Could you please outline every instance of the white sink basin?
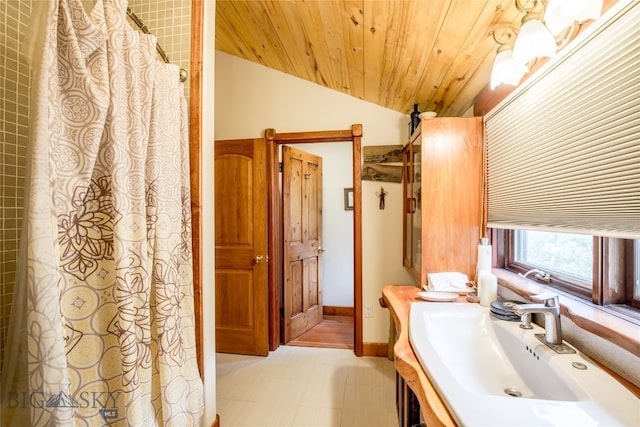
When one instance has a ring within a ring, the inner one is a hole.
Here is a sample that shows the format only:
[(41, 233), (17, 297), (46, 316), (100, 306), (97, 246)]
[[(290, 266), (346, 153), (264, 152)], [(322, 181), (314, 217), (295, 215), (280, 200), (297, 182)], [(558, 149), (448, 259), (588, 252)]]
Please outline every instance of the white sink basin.
[(423, 368), (460, 426), (581, 426), (640, 426), (640, 400), (611, 376), (581, 354), (558, 354), (537, 340), (533, 334), (545, 332), (535, 324), (532, 330), (520, 329), (519, 323), (491, 319), (488, 309), (477, 304), (413, 302), (410, 309), (409, 334), (412, 346)]

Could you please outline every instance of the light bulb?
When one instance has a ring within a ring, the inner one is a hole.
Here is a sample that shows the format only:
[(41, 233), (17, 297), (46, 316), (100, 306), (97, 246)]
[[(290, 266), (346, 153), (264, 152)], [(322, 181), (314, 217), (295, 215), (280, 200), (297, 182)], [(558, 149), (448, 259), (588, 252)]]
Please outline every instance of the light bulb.
[(547, 6), (545, 11), (544, 20), (545, 24), (552, 34), (555, 36), (559, 35), (564, 29), (574, 24), (574, 18), (563, 14), (560, 6), (561, 2), (558, 0), (550, 0)]
[(574, 21), (581, 22), (591, 19), (596, 19), (601, 15), (603, 0), (549, 0), (545, 10), (544, 20), (546, 25), (553, 35), (557, 35), (566, 28), (573, 25)]
[(603, 0), (586, 0), (584, 6), (578, 14), (577, 12), (574, 17), (576, 21), (581, 22), (591, 19), (595, 19), (599, 18), (602, 12)]
[(496, 56), (493, 67), (490, 84), (490, 88), (494, 89), (501, 84), (518, 85), (522, 77), (528, 70), (526, 66), (519, 62), (513, 59), (513, 52), (510, 48), (504, 49), (499, 49), (499, 50)]
[(557, 47), (556, 42), (553, 36), (547, 27), (538, 19), (527, 19), (525, 18), (513, 48), (513, 56), (515, 60), (525, 65), (535, 58), (550, 57), (554, 57)]

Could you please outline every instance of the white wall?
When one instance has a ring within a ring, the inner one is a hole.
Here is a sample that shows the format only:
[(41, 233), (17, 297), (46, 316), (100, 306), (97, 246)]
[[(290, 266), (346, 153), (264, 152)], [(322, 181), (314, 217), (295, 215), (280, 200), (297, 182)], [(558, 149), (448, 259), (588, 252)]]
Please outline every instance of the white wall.
[[(403, 144), (407, 139), (408, 116), (274, 70), (216, 51), (215, 106), (215, 140), (228, 139), (262, 137), (266, 128), (274, 128), (278, 132), (287, 132), (350, 129), (352, 124), (359, 123), (363, 125), (362, 146)], [(389, 193), (385, 210), (378, 210), (378, 199), (375, 194), (381, 187), (380, 182), (362, 181), (363, 199), (363, 304), (370, 304), (373, 308), (373, 318), (363, 318), (363, 342), (388, 342), (389, 312), (379, 307), (378, 301), (383, 287), (390, 284), (409, 284), (413, 281), (402, 266), (402, 189), (400, 184), (383, 183), (385, 190)]]
[(322, 213), (323, 231), (321, 244), (326, 250), (322, 257), (321, 265), (323, 289), (323, 305), (330, 306), (353, 307), (354, 303), (353, 297), (354, 275), (353, 262), (353, 210), (344, 210), (344, 188), (353, 188), (352, 145), (349, 141), (345, 143), (306, 144), (288, 144), (300, 150), (320, 156), (323, 160), (323, 178), (322, 182), (323, 198)]
[[(203, 197), (201, 214), (202, 252), (202, 272), (203, 327), (204, 391), (205, 408), (203, 425), (208, 426), (213, 425), (217, 415), (216, 396), (215, 323), (215, 306), (214, 267), (213, 263), (206, 260), (215, 260), (214, 247), (214, 197)], [(214, 152), (213, 148), (214, 136), (214, 103), (215, 61), (214, 55), (205, 53), (214, 50), (215, 42), (215, 17), (216, 1), (205, 1), (204, 5), (203, 34), (203, 53), (202, 90), (202, 107), (203, 115), (202, 119), (201, 150), (200, 154), (202, 159), (201, 189), (203, 195), (214, 193)]]

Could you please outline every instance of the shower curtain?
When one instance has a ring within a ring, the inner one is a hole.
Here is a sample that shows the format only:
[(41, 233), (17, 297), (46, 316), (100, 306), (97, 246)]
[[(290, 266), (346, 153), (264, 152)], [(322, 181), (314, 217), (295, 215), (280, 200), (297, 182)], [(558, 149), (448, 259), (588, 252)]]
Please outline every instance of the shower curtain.
[(177, 66), (162, 63), (156, 58), (155, 37), (133, 30), (126, 19), (127, 0), (98, 0), (88, 14), (80, 0), (46, 1), (40, 50), (32, 83), (31, 142), (23, 236), (2, 380), (2, 418), (13, 425), (60, 426), (119, 425), (143, 426), (166, 425), (184, 426), (199, 425), (203, 409), (203, 394), (195, 350), (188, 153), (187, 110)]

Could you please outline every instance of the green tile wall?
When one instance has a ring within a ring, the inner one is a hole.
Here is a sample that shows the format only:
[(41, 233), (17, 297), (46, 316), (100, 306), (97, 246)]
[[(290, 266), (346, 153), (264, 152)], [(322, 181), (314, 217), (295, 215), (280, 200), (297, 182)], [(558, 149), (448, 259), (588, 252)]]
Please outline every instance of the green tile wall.
[(31, 0), (0, 0), (0, 102), (1, 106), (0, 121), (0, 199), (1, 203), (0, 232), (0, 371), (4, 354), (16, 267), (16, 259), (18, 250), (22, 217), (28, 130), (30, 79), (30, 69), (23, 56), (22, 41), (27, 30), (31, 11)]

